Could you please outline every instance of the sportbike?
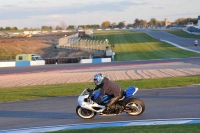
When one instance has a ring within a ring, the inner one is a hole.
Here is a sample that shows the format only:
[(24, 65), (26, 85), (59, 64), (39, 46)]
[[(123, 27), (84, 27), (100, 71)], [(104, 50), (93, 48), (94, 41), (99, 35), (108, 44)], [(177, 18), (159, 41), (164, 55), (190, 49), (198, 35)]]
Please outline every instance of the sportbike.
[[(121, 99), (120, 99), (116, 102), (114, 106), (115, 108), (111, 110), (106, 110), (105, 112), (106, 107), (105, 106), (108, 101), (113, 97), (109, 95), (105, 95), (102, 99), (100, 103), (98, 104), (95, 102), (94, 101), (100, 94), (100, 90), (94, 92), (92, 88), (91, 90), (88, 88), (84, 89), (84, 91), (79, 95), (78, 100), (78, 105), (76, 109), (76, 112), (78, 116), (85, 119), (89, 119), (93, 118), (96, 114), (103, 115), (117, 115), (122, 113), (119, 113), (119, 109), (122, 107), (123, 108), (122, 112), (124, 112), (132, 116), (137, 116), (143, 113), (145, 109), (145, 105), (142, 100), (133, 97), (133, 96), (138, 90), (138, 88), (133, 86), (129, 87), (125, 90), (121, 93), (123, 93)], [(91, 91), (88, 91), (89, 90)]]

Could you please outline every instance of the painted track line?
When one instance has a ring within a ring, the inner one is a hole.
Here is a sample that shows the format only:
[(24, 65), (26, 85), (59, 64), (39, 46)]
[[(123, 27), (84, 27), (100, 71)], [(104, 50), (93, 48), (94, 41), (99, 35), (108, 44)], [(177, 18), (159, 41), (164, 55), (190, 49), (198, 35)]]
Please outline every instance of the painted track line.
[(200, 118), (177, 118), (172, 119), (155, 119), (143, 120), (125, 121), (108, 122), (94, 123), (74, 124), (66, 125), (48, 126), (42, 127), (24, 128), (20, 129), (2, 130), (0, 130), (0, 133), (38, 133), (55, 131), (62, 130), (82, 129), (96, 128), (105, 127), (109, 127), (126, 126), (137, 126), (154, 125), (158, 125), (175, 124), (189, 124), (200, 123)]

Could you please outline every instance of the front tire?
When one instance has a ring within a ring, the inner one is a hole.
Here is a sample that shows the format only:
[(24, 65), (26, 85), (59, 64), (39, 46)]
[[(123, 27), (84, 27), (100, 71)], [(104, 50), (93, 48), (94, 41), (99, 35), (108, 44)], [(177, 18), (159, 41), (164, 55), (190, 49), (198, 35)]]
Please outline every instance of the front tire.
[(93, 118), (96, 114), (96, 112), (80, 107), (82, 106), (77, 106), (76, 111), (77, 115), (82, 118), (85, 119), (89, 119)]
[(126, 111), (127, 109), (131, 111), (126, 113), (133, 116), (137, 116), (143, 113), (145, 109), (145, 104), (140, 99), (134, 98), (132, 98), (128, 100), (125, 105)]

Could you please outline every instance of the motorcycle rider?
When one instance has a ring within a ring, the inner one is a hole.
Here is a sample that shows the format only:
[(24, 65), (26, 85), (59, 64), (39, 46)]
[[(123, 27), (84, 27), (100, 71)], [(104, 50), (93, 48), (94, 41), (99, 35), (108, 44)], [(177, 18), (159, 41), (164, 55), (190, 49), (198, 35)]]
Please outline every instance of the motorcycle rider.
[(100, 91), (100, 95), (93, 101), (99, 104), (105, 94), (110, 95), (112, 97), (108, 103), (106, 103), (106, 109), (102, 112), (107, 112), (116, 108), (118, 109), (118, 112), (116, 113), (121, 113), (124, 108), (122, 107), (124, 106), (116, 105), (115, 107), (115, 102), (117, 102), (122, 96), (122, 92), (123, 92), (120, 86), (107, 78), (108, 77), (102, 77), (104, 76), (100, 73), (94, 75), (94, 82), (96, 86), (94, 89), (94, 91), (100, 88), (101, 89)]
[(198, 40), (195, 40), (194, 43), (196, 47), (198, 44)]

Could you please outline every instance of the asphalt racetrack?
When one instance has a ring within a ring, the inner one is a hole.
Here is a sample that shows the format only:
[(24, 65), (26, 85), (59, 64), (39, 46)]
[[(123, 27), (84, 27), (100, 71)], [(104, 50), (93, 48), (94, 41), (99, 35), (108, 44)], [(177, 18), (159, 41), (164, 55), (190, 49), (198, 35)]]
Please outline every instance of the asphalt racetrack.
[(82, 119), (77, 116), (75, 111), (77, 104), (77, 100), (78, 96), (62, 97), (48, 98), (35, 100), (25, 101), (21, 101), (4, 103), (0, 103), (0, 130), (14, 129), (23, 128), (38, 127), (45, 126), (66, 125), (75, 124), (92, 123), (103, 122), (122, 121), (137, 120), (158, 119), (181, 118), (200, 118), (200, 112), (199, 114), (200, 106), (200, 85), (193, 85), (193, 86), (162, 89), (146, 90), (140, 90), (136, 93), (135, 97), (139, 98), (144, 101), (145, 105), (146, 105), (146, 109), (142, 115), (138, 116), (130, 116), (125, 113), (117, 116), (97, 116), (92, 119), (86, 120)]
[(153, 31), (147, 30), (149, 31), (144, 31), (148, 34), (153, 37), (157, 39), (166, 40), (170, 42), (176, 43), (177, 44), (183, 47), (185, 47), (189, 49), (200, 51), (200, 46), (195, 46), (194, 43), (195, 40), (198, 40), (199, 43), (200, 39), (188, 38), (179, 37), (163, 31)]
[[(150, 90), (138, 90), (135, 97), (139, 98), (145, 102), (146, 109), (142, 115), (138, 116), (130, 116), (124, 113), (117, 116), (97, 116), (89, 120), (82, 119), (77, 116), (75, 111), (77, 104), (77, 100), (78, 96), (48, 98), (32, 100), (11, 102), (0, 103), (0, 130), (5, 130), (12, 129), (36, 127), (62, 125), (74, 124), (93, 123), (102, 122), (125, 121), (136, 120), (159, 119), (184, 118), (200, 118), (199, 109), (200, 111), (200, 85), (193, 85), (189, 86), (183, 87), (159, 88)], [(48, 74), (55, 74), (60, 72), (65, 74), (69, 73), (72, 75), (89, 73), (90, 76), (99, 71), (111, 76), (112, 79), (117, 79), (117, 76), (112, 76), (118, 71), (120, 71), (119, 75), (127, 75), (123, 77), (131, 78), (128, 72), (134, 70), (135, 74), (141, 75), (141, 78), (146, 78), (145, 75), (151, 75), (144, 70), (152, 70), (156, 71), (169, 70), (163, 72), (169, 76), (169, 73), (177, 71), (182, 75), (192, 75), (199, 74), (200, 70), (200, 58), (187, 58), (185, 59), (169, 59), (161, 60), (141, 61), (119, 62), (100, 64), (87, 64), (79, 65), (75, 64), (65, 65), (51, 65), (34, 67), (14, 68), (1, 68), (0, 75), (1, 87), (7, 87), (6, 85), (10, 83), (14, 86), (20, 86), (27, 85), (18, 79), (18, 84), (15, 83), (15, 78), (25, 75), (29, 75), (26, 77), (31, 77), (30, 75), (35, 75), (39, 74), (43, 75)], [(36, 85), (39, 84), (43, 84), (43, 80), (39, 82), (35, 80)], [(189, 42), (188, 45), (182, 44), (186, 47), (190, 47)], [(175, 75), (170, 75), (173, 76), (179, 75), (176, 72)], [(8, 76), (10, 81), (6, 80)], [(198, 47), (193, 49), (198, 50)], [(82, 82), (84, 78), (79, 81)], [(59, 81), (53, 80), (57, 83)], [(174, 40), (168, 40), (172, 42)], [(63, 82), (67, 82), (64, 79)], [(3, 83), (7, 84), (2, 85)]]

